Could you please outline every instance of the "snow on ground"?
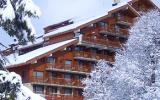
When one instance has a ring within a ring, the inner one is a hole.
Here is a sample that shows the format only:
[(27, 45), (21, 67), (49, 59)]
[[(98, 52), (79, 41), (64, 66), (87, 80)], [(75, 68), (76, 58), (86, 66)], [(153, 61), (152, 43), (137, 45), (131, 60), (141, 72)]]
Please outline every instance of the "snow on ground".
[[(76, 40), (77, 39), (71, 39), (69, 40), (57, 43), (47, 46), (37, 49), (22, 55), (18, 56), (19, 55), (13, 54), (12, 54), (6, 57), (8, 59), (9, 63), (8, 63), (4, 66), (9, 66), (14, 65), (26, 63), (28, 61), (32, 59), (48, 52), (56, 49), (67, 44), (72, 42)], [(16, 57), (14, 56), (16, 55)]]

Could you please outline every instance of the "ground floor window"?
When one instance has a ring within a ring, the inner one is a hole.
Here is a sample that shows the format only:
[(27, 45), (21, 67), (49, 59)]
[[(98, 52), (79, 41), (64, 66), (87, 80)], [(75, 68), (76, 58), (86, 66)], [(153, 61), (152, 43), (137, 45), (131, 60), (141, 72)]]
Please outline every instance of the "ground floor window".
[(33, 85), (33, 90), (35, 93), (42, 94), (44, 93), (44, 86), (36, 85), (34, 87)]
[(49, 93), (53, 94), (57, 94), (58, 92), (58, 91), (57, 87), (49, 87)]

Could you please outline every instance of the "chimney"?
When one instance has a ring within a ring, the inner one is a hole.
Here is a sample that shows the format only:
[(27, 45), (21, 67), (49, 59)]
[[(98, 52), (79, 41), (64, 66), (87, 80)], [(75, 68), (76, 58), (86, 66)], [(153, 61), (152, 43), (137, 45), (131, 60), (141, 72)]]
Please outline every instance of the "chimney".
[(115, 2), (111, 5), (114, 6), (116, 6), (119, 2), (120, 4), (120, 0), (116, 0), (112, 1)]

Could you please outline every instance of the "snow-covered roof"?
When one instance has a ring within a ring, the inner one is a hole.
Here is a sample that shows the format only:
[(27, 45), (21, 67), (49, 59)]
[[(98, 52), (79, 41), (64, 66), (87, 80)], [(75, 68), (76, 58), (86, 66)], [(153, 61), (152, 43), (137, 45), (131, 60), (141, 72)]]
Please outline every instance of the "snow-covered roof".
[(55, 35), (61, 33), (76, 29), (80, 27), (80, 26), (88, 23), (94, 21), (92, 20), (96, 20), (109, 14), (109, 12), (113, 10), (121, 7), (127, 5), (129, 1), (130, 1), (132, 0), (128, 0), (128, 2), (124, 2), (120, 3), (115, 6), (110, 7), (105, 11), (99, 15), (93, 16), (89, 18), (79, 19), (73, 19), (73, 21), (74, 23), (70, 25), (69, 25), (59, 28), (56, 30), (46, 34), (44, 34), (44, 37), (47, 37)]
[(77, 40), (78, 39), (71, 39), (69, 40), (57, 43), (47, 46), (37, 49), (25, 54), (21, 55), (18, 56), (18, 54), (15, 58), (15, 54), (12, 54), (6, 57), (8, 60), (10, 62), (5, 65), (6, 67), (10, 67), (12, 66), (24, 64), (28, 63), (32, 60), (36, 58), (40, 58), (44, 55), (50, 55), (46, 53), (52, 53), (56, 51), (57, 51), (57, 49), (63, 46), (67, 46), (67, 44), (70, 45), (71, 43), (75, 43), (73, 42)]
[[(87, 17), (80, 19), (77, 18), (73, 19), (72, 19), (74, 23), (70, 25), (65, 26), (57, 29), (49, 33), (45, 34), (44, 33), (44, 37), (48, 37), (52, 36), (66, 32), (78, 29), (80, 27), (83, 25), (84, 25), (100, 18), (107, 16), (110, 12), (111, 11), (117, 9), (121, 7), (130, 4), (128, 3), (133, 1), (131, 0), (122, 0), (124, 1), (120, 3), (115, 6), (111, 6), (109, 7), (104, 11), (100, 14), (99, 15), (95, 15), (91, 17)], [(160, 4), (158, 0), (149, 0), (152, 2), (158, 7), (160, 8)]]

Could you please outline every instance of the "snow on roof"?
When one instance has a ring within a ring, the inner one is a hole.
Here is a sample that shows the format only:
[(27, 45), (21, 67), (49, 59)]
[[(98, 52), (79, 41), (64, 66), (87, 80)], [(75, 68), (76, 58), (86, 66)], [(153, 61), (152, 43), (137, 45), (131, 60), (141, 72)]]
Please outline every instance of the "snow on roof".
[[(91, 15), (90, 17), (86, 17), (81, 19), (81, 18), (79, 15), (80, 19), (77, 18), (73, 19), (72, 19), (74, 23), (70, 25), (69, 25), (59, 28), (56, 30), (46, 34), (44, 34), (44, 37), (48, 37), (56, 35), (62, 33), (72, 30), (76, 29), (82, 25), (86, 24), (90, 22), (105, 16), (108, 15), (109, 12), (113, 10), (121, 7), (126, 5), (130, 2), (133, 0), (122, 0), (124, 1), (115, 6), (111, 6), (105, 9), (107, 10), (104, 11), (100, 13), (102, 14), (97, 15), (99, 16), (95, 15), (91, 17)], [(154, 4), (160, 8), (160, 4), (158, 0), (150, 0), (153, 1)], [(102, 10), (104, 10), (103, 8)], [(98, 12), (97, 10), (96, 12)], [(88, 15), (86, 15), (88, 16), (90, 15)]]
[(99, 15), (97, 17), (97, 15), (87, 18), (80, 19), (76, 20), (78, 19), (73, 19), (73, 21), (74, 23), (70, 25), (69, 25), (59, 28), (56, 30), (46, 34), (44, 34), (44, 37), (47, 37), (55, 35), (61, 33), (69, 31), (77, 28), (81, 26), (82, 25), (86, 24), (92, 21), (105, 16), (108, 15), (109, 12), (120, 7), (127, 5), (129, 1), (132, 1), (130, 0), (125, 1), (127, 0), (123, 1), (125, 2), (120, 3), (115, 6), (110, 7), (105, 11)]
[(8, 63), (4, 66), (8, 66), (7, 67), (20, 64), (27, 63), (27, 61), (29, 61), (37, 57), (47, 53), (58, 48), (70, 43), (75, 41), (76, 40), (78, 39), (71, 39), (69, 40), (57, 43), (47, 46), (37, 49), (25, 54), (21, 55), (18, 56), (17, 54), (16, 58), (14, 54), (12, 54), (6, 57), (8, 59), (9, 63)]

